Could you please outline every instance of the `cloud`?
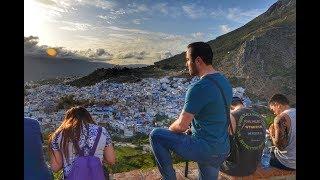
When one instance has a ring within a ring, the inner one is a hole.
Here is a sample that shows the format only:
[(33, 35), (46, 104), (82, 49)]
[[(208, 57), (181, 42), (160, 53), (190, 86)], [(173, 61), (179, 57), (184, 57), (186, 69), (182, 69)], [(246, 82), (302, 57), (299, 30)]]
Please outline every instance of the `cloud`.
[(115, 16), (108, 16), (98, 15), (97, 17), (102, 19), (106, 21), (104, 22), (107, 22), (109, 24), (115, 23), (113, 22), (119, 17)]
[(35, 36), (30, 36), (28, 37), (24, 37), (24, 47), (28, 49), (32, 49), (32, 48), (36, 47), (36, 46), (38, 43), (39, 38)]
[[(77, 10), (79, 9), (75, 7), (94, 7), (105, 10), (109, 10), (113, 13), (122, 13), (121, 10), (117, 11), (113, 9), (117, 6), (116, 2), (112, 2), (103, 0), (35, 0), (40, 4), (46, 9), (46, 15), (52, 18), (59, 17), (61, 17), (66, 14)], [(72, 28), (64, 28), (69, 30)]]
[(169, 58), (173, 56), (171, 52), (169, 51), (163, 51), (165, 52), (161, 52), (160, 60), (161, 59), (165, 59)]
[(80, 5), (85, 6), (93, 6), (101, 9), (108, 10), (112, 9), (117, 6), (116, 2), (114, 2), (103, 0), (59, 0), (62, 1), (68, 1), (72, 4)]
[(24, 37), (24, 55), (26, 56), (30, 55), (40, 57), (48, 57), (46, 50), (49, 48), (53, 48), (58, 52), (56, 57), (59, 58), (68, 58), (79, 59), (90, 60), (90, 59), (103, 61), (110, 60), (113, 58), (113, 54), (110, 53), (106, 50), (102, 48), (98, 48), (94, 50), (93, 49), (81, 50), (71, 50), (67, 49), (64, 47), (52, 47), (45, 45), (39, 46), (38, 44), (39, 38), (35, 36), (30, 36), (28, 37)]
[(112, 26), (107, 26), (109, 27), (104, 27), (106, 28), (114, 31), (121, 32), (126, 32), (138, 34), (150, 34), (150, 32), (138, 29), (121, 28), (120, 27)]
[(231, 28), (227, 25), (220, 25), (219, 28), (221, 33), (223, 34), (227, 33), (231, 31)]
[(59, 28), (65, 30), (70, 31), (86, 31), (91, 29), (92, 27), (92, 25), (85, 23), (72, 22), (68, 21), (63, 21), (61, 22), (67, 25), (65, 26), (63, 26)]
[(110, 19), (109, 18), (108, 16), (99, 15), (96, 17), (106, 20)]
[(239, 23), (243, 23), (243, 24), (248, 22), (264, 12), (264, 9), (258, 9), (246, 10), (242, 10), (238, 8), (228, 8), (227, 14), (226, 15), (227, 19), (235, 21)]
[(36, 0), (36, 1), (46, 5), (56, 5), (56, 2), (55, 2), (51, 0)]
[(98, 56), (107, 55), (111, 55), (104, 50), (105, 49), (100, 48), (96, 50), (96, 55)]
[(150, 57), (151, 57), (156, 60), (161, 60), (169, 58), (173, 56), (171, 52), (168, 50), (161, 50), (163, 51), (159, 51), (155, 52), (155, 51), (150, 52)]
[(57, 52), (57, 57), (60, 58), (75, 58), (79, 59), (81, 58), (77, 53), (77, 51), (75, 51), (69, 50), (64, 47), (52, 47), (55, 48), (58, 53)]
[[(181, 53), (186, 47), (190, 43), (196, 41), (205, 41), (205, 34), (201, 32), (196, 32), (192, 34), (185, 35), (175, 34), (169, 34), (165, 33), (144, 31), (137, 29), (127, 29), (121, 28), (114, 26), (110, 26), (107, 28), (113, 30), (110, 32), (106, 32), (107, 37), (105, 41), (114, 42), (108, 48), (114, 55), (114, 59), (129, 59), (131, 58), (140, 59), (146, 62), (154, 62), (158, 60), (163, 59), (171, 55), (169, 54), (164, 54), (159, 52), (165, 52), (169, 47), (171, 54)], [(142, 51), (150, 53), (147, 55), (137, 54)], [(122, 53), (117, 53), (120, 51)]]
[(232, 21), (239, 23), (244, 24), (248, 22), (261, 14), (266, 10), (264, 9), (258, 9), (244, 10), (237, 7), (232, 7), (234, 8), (230, 8), (223, 10), (220, 8), (219, 8), (215, 10), (210, 10), (210, 16), (213, 18), (225, 18)]
[(115, 23), (117, 19), (118, 19), (125, 14), (127, 13), (121, 8), (122, 9), (117, 10), (111, 9), (107, 12), (107, 15), (98, 15), (97, 17), (105, 20), (105, 22), (107, 22), (109, 24)]
[(151, 8), (151, 12), (153, 13), (158, 12), (163, 15), (165, 16), (169, 16), (175, 18), (181, 15), (181, 9), (180, 7), (170, 6), (169, 7), (168, 3), (156, 3), (158, 4), (154, 4)]
[(190, 34), (195, 38), (197, 39), (202, 38), (204, 37), (204, 33), (200, 32), (198, 32)]
[[(62, 52), (60, 55), (76, 58), (98, 59), (99, 60), (112, 62), (117, 60), (130, 63), (152, 64), (153, 62), (168, 58), (185, 50), (187, 45), (192, 42), (201, 40), (202, 42), (205, 35), (203, 32), (196, 32), (184, 35), (180, 34), (174, 34), (148, 31), (141, 29), (126, 28), (115, 26), (106, 26), (86, 25), (86, 23), (80, 22), (60, 21), (62, 27), (70, 28), (67, 30), (72, 30), (70, 36), (66, 39), (60, 45), (74, 49), (73, 51), (65, 48), (58, 49)], [(96, 18), (103, 20), (109, 19), (109, 14), (95, 14)], [(80, 32), (80, 30), (85, 30), (88, 29), (92, 29), (95, 31), (90, 31)], [(143, 22), (144, 18), (138, 18)], [(46, 51), (42, 51), (44, 56)], [(88, 46), (92, 49), (87, 50)], [(37, 45), (37, 42), (32, 42), (36, 45)], [(38, 40), (34, 38), (29, 38), (31, 39)]]
[(40, 9), (44, 9), (45, 13), (42, 13), (41, 16), (44, 16), (48, 18), (49, 19), (57, 17), (61, 17), (67, 13), (69, 13), (77, 10), (77, 8), (73, 7), (78, 4), (77, 1), (77, 0), (36, 0), (37, 4), (32, 5), (35, 6), (39, 5), (43, 8)]
[(195, 19), (205, 16), (204, 9), (205, 8), (201, 6), (197, 7), (194, 5), (186, 5), (182, 6), (183, 11), (190, 17), (190, 18)]
[[(24, 55), (31, 55), (38, 56), (42, 57), (47, 56), (46, 51), (47, 47), (48, 48), (50, 47), (45, 45), (39, 46), (38, 44), (39, 38), (35, 36), (31, 36), (27, 37), (24, 37)], [(71, 53), (71, 52), (69, 53), (62, 48), (60, 47), (54, 47), (59, 53), (59, 57), (64, 56)]]
[(211, 33), (210, 32), (207, 36), (208, 39), (211, 40), (216, 38), (217, 36)]
[(129, 41), (127, 40), (132, 40), (136, 39), (135, 37), (130, 34), (120, 33), (122, 34), (116, 33), (110, 33), (109, 32), (108, 37), (115, 38), (119, 40), (125, 40)]
[(168, 8), (167, 3), (157, 3), (159, 4), (155, 4), (152, 8), (154, 10), (156, 10), (166, 15), (168, 14)]
[(68, 31), (77, 31), (77, 29), (73, 27), (69, 26), (63, 26), (58, 28), (60, 29)]
[[(65, 58), (81, 59), (88, 60), (92, 59), (102, 61), (107, 61), (110, 63), (119, 63), (120, 61), (125, 64), (135, 63), (146, 64), (152, 64), (153, 62), (168, 58), (185, 50), (186, 46), (190, 43), (195, 41), (197, 36), (202, 36), (202, 32), (187, 35), (171, 34), (156, 32), (145, 31), (138, 29), (131, 29), (121, 28), (114, 26), (107, 27), (103, 27), (105, 34), (75, 35), (76, 41), (71, 43), (79, 46), (71, 46), (74, 48), (79, 50), (69, 50), (65, 48), (58, 47), (58, 57)], [(47, 56), (45, 51), (49, 46), (38, 46), (38, 37), (26, 37), (26, 46), (33, 47), (38, 50), (34, 54), (45, 57)], [(86, 49), (86, 47), (93, 47), (90, 49)]]
[(114, 20), (118, 18), (115, 16), (107, 16), (99, 15), (96, 17), (98, 17), (102, 19), (109, 20), (110, 19)]
[(183, 36), (181, 35), (175, 35), (171, 34), (167, 35), (168, 34), (163, 34), (165, 35), (161, 38), (164, 40), (171, 41), (178, 41), (183, 39)]
[(134, 19), (132, 22), (135, 24), (141, 24), (141, 19)]
[(130, 14), (135, 13), (139, 13), (151, 11), (150, 10), (145, 4), (141, 4), (131, 3), (133, 4), (128, 4), (128, 8), (127, 12)]
[(146, 5), (142, 4), (142, 5), (137, 6), (137, 10), (140, 12), (144, 12), (149, 10)]
[(141, 52), (124, 52), (117, 54), (116, 58), (117, 57), (119, 59), (126, 59), (130, 58), (135, 59), (140, 59), (140, 60), (145, 58), (149, 53), (148, 53), (144, 51), (139, 51)]
[(91, 4), (92, 3), (97, 7), (104, 9), (111, 9), (115, 6), (115, 2), (108, 1), (104, 0), (87, 0), (88, 4)]
[(211, 10), (210, 15), (210, 16), (214, 18), (224, 16), (225, 14), (225, 12), (220, 8), (219, 8), (215, 10)]
[(90, 58), (96, 60), (103, 60), (103, 61), (107, 60), (111, 60), (113, 58), (113, 54), (112, 54), (108, 52), (104, 49), (103, 48), (99, 48), (95, 50), (91, 49), (84, 50), (80, 51), (77, 51), (77, 55), (78, 54), (82, 56)]
[(126, 14), (125, 10), (122, 8), (118, 10), (111, 9), (110, 12), (111, 14), (116, 15), (121, 15)]
[(76, 35), (75, 38), (83, 40), (86, 42), (90, 42), (94, 43), (102, 41), (101, 40), (101, 39), (97, 37), (84, 35)]

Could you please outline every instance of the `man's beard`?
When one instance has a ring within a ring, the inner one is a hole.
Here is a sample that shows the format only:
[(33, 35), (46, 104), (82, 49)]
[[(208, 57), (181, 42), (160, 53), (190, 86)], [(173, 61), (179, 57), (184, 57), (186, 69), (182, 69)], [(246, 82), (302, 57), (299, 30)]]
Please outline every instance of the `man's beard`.
[(198, 71), (195, 64), (193, 63), (190, 64), (189, 74), (193, 77), (193, 76), (197, 76), (198, 75)]

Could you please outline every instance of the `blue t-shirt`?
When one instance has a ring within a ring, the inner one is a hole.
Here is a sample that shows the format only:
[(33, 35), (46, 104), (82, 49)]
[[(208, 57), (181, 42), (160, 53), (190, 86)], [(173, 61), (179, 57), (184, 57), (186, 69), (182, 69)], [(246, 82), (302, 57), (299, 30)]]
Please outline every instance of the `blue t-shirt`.
[(35, 119), (28, 118), (24, 118), (24, 179), (27, 180), (47, 180), (52, 179), (51, 172), (49, 171), (44, 159), (44, 155), (42, 145), (42, 137), (39, 124)]
[(232, 87), (226, 77), (220, 73), (213, 73), (205, 76), (188, 89), (185, 100), (184, 111), (195, 115), (192, 121), (192, 126), (191, 128), (193, 137), (197, 138), (201, 140), (209, 145), (211, 153), (214, 154), (228, 153), (230, 148), (227, 129), (228, 121), (226, 117), (225, 106), (224, 101), (219, 89), (210, 78), (214, 79), (221, 87), (226, 98), (227, 104), (229, 109), (232, 99)]

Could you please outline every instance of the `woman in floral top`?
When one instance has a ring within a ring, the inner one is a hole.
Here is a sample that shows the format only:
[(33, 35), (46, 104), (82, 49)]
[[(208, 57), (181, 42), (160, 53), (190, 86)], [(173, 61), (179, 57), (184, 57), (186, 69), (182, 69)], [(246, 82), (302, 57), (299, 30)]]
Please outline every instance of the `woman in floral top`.
[[(67, 177), (69, 174), (73, 165), (74, 160), (79, 155), (80, 149), (83, 150), (85, 156), (89, 155), (89, 150), (92, 148), (98, 133), (99, 126), (95, 123), (88, 111), (82, 107), (78, 106), (72, 108), (67, 111), (62, 123), (58, 129), (54, 132), (50, 138), (51, 162), (51, 168), (55, 173), (63, 168), (64, 177)], [(115, 164), (115, 155), (110, 136), (104, 127), (102, 127), (102, 131), (94, 156), (99, 157), (101, 161), (101, 163), (105, 162), (111, 165)]]

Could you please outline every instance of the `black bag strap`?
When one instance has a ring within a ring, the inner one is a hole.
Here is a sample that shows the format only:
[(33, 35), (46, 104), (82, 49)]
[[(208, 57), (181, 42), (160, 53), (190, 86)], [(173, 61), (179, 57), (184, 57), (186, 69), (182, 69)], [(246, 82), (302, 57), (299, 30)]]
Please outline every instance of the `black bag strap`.
[(233, 128), (231, 123), (230, 116), (230, 108), (228, 107), (225, 95), (223, 92), (222, 88), (221, 87), (217, 81), (211, 78), (207, 78), (210, 80), (212, 81), (210, 82), (213, 82), (218, 88), (219, 89), (224, 101), (226, 116), (227, 116), (227, 120), (230, 126), (232, 134), (234, 134)]

